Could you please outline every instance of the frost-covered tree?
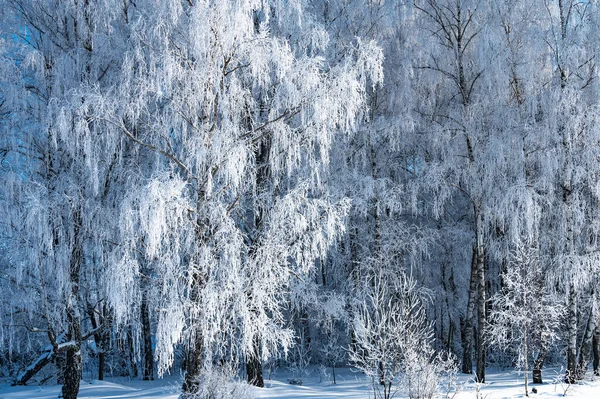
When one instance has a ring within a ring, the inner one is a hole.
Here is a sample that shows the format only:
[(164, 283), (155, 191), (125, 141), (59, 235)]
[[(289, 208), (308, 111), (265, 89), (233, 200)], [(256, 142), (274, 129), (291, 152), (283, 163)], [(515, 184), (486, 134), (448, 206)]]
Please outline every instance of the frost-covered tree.
[(561, 308), (549, 294), (539, 294), (539, 283), (543, 278), (539, 254), (536, 248), (525, 242), (516, 242), (513, 251), (504, 271), (501, 276), (502, 282), (502, 291), (497, 293), (491, 298), (492, 306), (490, 317), (490, 342), (504, 348), (516, 348), (517, 356), (517, 366), (523, 373), (524, 377), (525, 395), (529, 395), (529, 385), (530, 360), (535, 347), (540, 343), (533, 342), (540, 337), (536, 333), (540, 324), (544, 324), (545, 332), (543, 339), (552, 342), (556, 337)]
[[(157, 265), (158, 291), (157, 358), (160, 375), (174, 362), (174, 346), (184, 341), (189, 349), (185, 390), (195, 391), (200, 369), (217, 361), (265, 360), (291, 344), (291, 333), (283, 327), (282, 302), (292, 277), (310, 270), (342, 231), (342, 220), (347, 210), (344, 202), (335, 203), (325, 196), (318, 179), (327, 164), (332, 138), (337, 131), (353, 129), (356, 118), (366, 110), (365, 96), (367, 77), (378, 83), (381, 79), (381, 52), (372, 42), (355, 39), (341, 61), (326, 59), (328, 36), (305, 12), (302, 2), (281, 6), (264, 2), (169, 2), (160, 5), (139, 3), (130, 13), (126, 29), (127, 42), (116, 84), (104, 90), (96, 87), (82, 88), (82, 94), (94, 104), (94, 122), (102, 126), (108, 136), (121, 138), (155, 155), (151, 174), (137, 174), (138, 188), (129, 192), (121, 208), (121, 245), (113, 252), (116, 260), (109, 269), (113, 306), (121, 323), (131, 315), (130, 300), (135, 290), (139, 250)], [(259, 364), (249, 362), (250, 379), (260, 384)]]
[(108, 338), (106, 330), (111, 319), (106, 300), (105, 281), (106, 241), (114, 235), (117, 195), (113, 188), (121, 158), (120, 143), (101, 133), (90, 118), (90, 103), (77, 92), (81, 86), (102, 86), (111, 82), (106, 73), (111, 61), (110, 51), (100, 45), (108, 39), (107, 3), (36, 1), (7, 1), (7, 20), (12, 23), (5, 28), (11, 39), (7, 52), (3, 52), (3, 63), (12, 68), (12, 75), (4, 78), (7, 97), (13, 111), (11, 123), (6, 125), (8, 153), (16, 154), (11, 183), (11, 193), (4, 209), (15, 233), (9, 241), (12, 265), (10, 280), (15, 289), (26, 292), (24, 308), (30, 315), (30, 324), (25, 327), (31, 332), (44, 333), (50, 344), (49, 349), (17, 378), (17, 383), (25, 383), (33, 373), (50, 361), (64, 357), (62, 364), (63, 397), (76, 398), (81, 377), (83, 350), (88, 339), (94, 337), (99, 363), (102, 368)]
[(596, 142), (596, 118), (595, 103), (597, 83), (594, 75), (596, 46), (586, 38), (596, 25), (596, 5), (571, 1), (546, 2), (550, 30), (546, 32), (545, 41), (548, 45), (553, 85), (543, 94), (544, 123), (552, 134), (550, 144), (554, 147), (555, 159), (554, 164), (549, 164), (545, 173), (554, 173), (556, 218), (554, 222), (556, 235), (550, 239), (557, 241), (549, 246), (549, 252), (554, 252), (555, 270), (559, 283), (567, 299), (567, 372), (567, 380), (574, 383), (577, 373), (578, 334), (581, 310), (579, 304), (582, 294), (589, 289), (589, 278), (593, 275), (595, 232), (588, 233), (588, 225), (593, 227), (593, 222), (586, 216), (596, 200), (594, 192), (596, 169), (595, 156), (588, 152), (593, 147), (587, 144)]
[[(388, 301), (372, 303), (376, 284), (402, 293), (399, 277), (408, 274), (416, 292), (426, 288), (434, 300), (420, 302), (419, 319), (431, 328), (420, 338), (430, 343), (426, 352), (403, 352), (405, 376), (445, 349), (462, 357), (463, 371), (471, 373), (476, 359), (476, 380), (484, 382), (486, 362), (505, 360), (486, 355), (486, 346), (501, 336), (512, 353), (530, 353), (534, 383), (540, 382), (545, 361), (566, 355), (569, 382), (582, 377), (592, 354), (597, 353), (598, 197), (596, 31), (600, 21), (596, 2), (562, 0), (528, 1), (443, 0), (395, 1), (155, 0), (0, 0), (0, 227), (0, 301), (0, 363), (23, 384), (47, 364), (54, 363), (66, 383), (66, 397), (75, 395), (81, 363), (101, 363), (113, 360), (146, 380), (181, 366), (186, 372), (184, 390), (201, 392), (200, 375), (214, 376), (215, 370), (245, 371), (248, 381), (261, 387), (263, 362), (339, 365), (349, 360), (343, 348), (356, 350), (363, 323), (374, 323), (365, 308), (386, 319)], [(554, 317), (541, 317), (555, 308), (560, 297), (566, 303), (558, 339), (553, 341)], [(388, 379), (386, 355), (371, 354), (377, 382)], [(497, 333), (517, 317), (524, 328)]]
[[(422, 17), (420, 27), (424, 34), (417, 66), (422, 70), (423, 84), (420, 95), (430, 97), (429, 101), (420, 102), (418, 109), (424, 124), (420, 129), (435, 129), (439, 136), (428, 144), (423, 156), (427, 163), (423, 178), (431, 185), (424, 190), (434, 190), (433, 212), (438, 217), (443, 213), (444, 205), (457, 194), (462, 197), (472, 219), (473, 253), (467, 310), (463, 320), (463, 372), (471, 373), (474, 319), (477, 314), (476, 376), (479, 381), (485, 382), (486, 343), (485, 334), (486, 318), (486, 249), (487, 245), (486, 226), (489, 216), (489, 200), (497, 188), (494, 181), (497, 176), (488, 168), (496, 164), (492, 156), (497, 153), (492, 132), (488, 127), (487, 99), (477, 95), (484, 78), (484, 65), (491, 61), (490, 54), (481, 51), (482, 37), (487, 33), (484, 29), (488, 16), (480, 1), (438, 1), (419, 2), (414, 4)], [(438, 84), (440, 77), (444, 84)]]

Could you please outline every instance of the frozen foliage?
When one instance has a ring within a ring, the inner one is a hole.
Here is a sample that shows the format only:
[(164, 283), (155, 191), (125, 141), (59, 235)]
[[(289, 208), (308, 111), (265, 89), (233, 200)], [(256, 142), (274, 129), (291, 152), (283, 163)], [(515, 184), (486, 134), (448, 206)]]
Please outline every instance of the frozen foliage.
[(210, 369), (204, 371), (200, 377), (200, 388), (198, 392), (190, 394), (185, 394), (181, 395), (181, 399), (254, 399), (256, 396), (248, 384), (234, 380), (233, 378), (229, 377), (227, 373), (220, 370)]
[(426, 318), (424, 304), (424, 293), (419, 291), (413, 280), (401, 272), (397, 275), (379, 272), (366, 282), (366, 299), (359, 305), (354, 325), (356, 340), (350, 346), (350, 360), (371, 379), (375, 395), (384, 399), (390, 399), (404, 389), (410, 398), (431, 398), (438, 392), (441, 373), (444, 369), (444, 364), (440, 357), (436, 357), (433, 347), (433, 331)]
[(540, 383), (547, 362), (564, 362), (567, 385), (582, 380), (590, 362), (598, 372), (600, 339), (598, 314), (600, 169), (598, 159), (598, 55), (599, 3), (594, 1), (372, 0), (0, 0), (0, 314), (0, 373), (23, 385), (48, 363), (61, 375), (64, 399), (75, 399), (83, 372), (122, 374), (151, 380), (155, 375), (184, 373), (183, 390), (191, 396), (232, 396), (241, 388), (208, 370), (227, 369), (259, 387), (264, 385), (263, 365), (271, 370), (291, 367), (299, 380), (310, 381), (306, 371), (320, 363), (333, 373), (352, 362), (369, 375), (379, 395), (387, 398), (402, 386), (410, 397), (432, 397), (439, 388), (441, 375), (457, 373), (453, 359), (460, 359), (461, 372), (474, 374), (482, 393), (489, 363), (532, 371), (533, 383)]
[[(92, 117), (110, 133), (156, 155), (152, 173), (133, 175), (139, 190), (130, 191), (121, 206), (120, 243), (108, 275), (112, 304), (118, 320), (127, 320), (134, 308), (127, 306), (135, 289), (139, 255), (154, 263), (159, 286), (158, 295), (157, 357), (159, 375), (172, 366), (175, 344), (201, 340), (207, 365), (217, 358), (236, 363), (245, 358), (269, 358), (291, 345), (291, 331), (284, 328), (281, 307), (291, 278), (309, 271), (317, 259), (321, 259), (342, 231), (347, 202), (335, 202), (320, 193), (318, 170), (328, 162), (330, 145), (336, 132), (353, 130), (358, 117), (366, 111), (366, 82), (382, 83), (381, 50), (372, 42), (357, 41), (341, 61), (326, 61), (327, 36), (313, 21), (302, 27), (304, 6), (299, 2), (287, 27), (294, 40), (276, 35), (291, 9), (262, 2), (220, 2), (197, 2), (192, 7), (164, 4), (149, 12), (136, 11), (127, 29), (128, 40), (115, 85), (105, 90), (84, 87), (81, 96), (88, 96), (94, 110)], [(311, 35), (317, 39), (309, 49), (293, 45)]]
[(525, 383), (525, 396), (529, 393), (528, 382), (532, 353), (539, 351), (541, 345), (550, 343), (556, 339), (558, 323), (562, 307), (547, 294), (547, 287), (543, 287), (543, 280), (541, 272), (539, 253), (527, 243), (517, 241), (505, 270), (502, 274), (503, 289), (491, 298), (492, 306), (490, 321), (489, 336), (491, 342), (497, 344), (499, 348), (516, 348), (517, 355), (516, 367), (523, 371)]

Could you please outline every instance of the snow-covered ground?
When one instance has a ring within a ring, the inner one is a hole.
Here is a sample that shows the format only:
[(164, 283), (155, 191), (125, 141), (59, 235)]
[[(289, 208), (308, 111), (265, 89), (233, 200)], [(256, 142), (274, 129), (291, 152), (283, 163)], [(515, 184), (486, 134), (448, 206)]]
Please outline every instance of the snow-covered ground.
[[(274, 372), (267, 381), (264, 389), (253, 388), (256, 398), (299, 399), (332, 399), (336, 398), (353, 399), (372, 399), (372, 392), (368, 381), (360, 374), (347, 369), (337, 371), (337, 385), (332, 384), (329, 378), (316, 370), (302, 377), (302, 385), (292, 385), (288, 383), (290, 378), (296, 377), (285, 371)], [(170, 377), (165, 379), (147, 382), (138, 380), (114, 379), (107, 381), (86, 381), (81, 384), (79, 399), (163, 399), (175, 399), (179, 396), (178, 391), (181, 381), (180, 377)], [(480, 387), (480, 397), (488, 399), (524, 398), (524, 392), (522, 376), (513, 371), (492, 371), (487, 374), (488, 383)], [(0, 399), (57, 399), (61, 386), (39, 386), (13, 387), (3, 384), (0, 388)], [(580, 383), (569, 387), (566, 393), (567, 397), (581, 399), (600, 399), (600, 377), (593, 377), (590, 372), (586, 379)], [(554, 373), (549, 371), (546, 378), (548, 383), (530, 386), (530, 392), (533, 387), (537, 388), (538, 394), (529, 393), (531, 398), (558, 398), (563, 396), (566, 385), (551, 382)], [(457, 399), (475, 399), (477, 395), (477, 386), (465, 376), (460, 376), (460, 392), (451, 392), (447, 397)], [(397, 398), (404, 398), (400, 394)]]

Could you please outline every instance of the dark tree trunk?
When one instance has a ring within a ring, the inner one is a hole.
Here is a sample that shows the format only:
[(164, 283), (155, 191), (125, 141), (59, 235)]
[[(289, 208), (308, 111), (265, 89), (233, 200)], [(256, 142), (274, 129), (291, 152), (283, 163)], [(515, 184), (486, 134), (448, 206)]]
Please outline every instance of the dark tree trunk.
[(247, 380), (249, 384), (259, 387), (264, 387), (264, 382), (261, 361), (255, 358), (251, 358), (246, 364), (247, 370)]
[(254, 354), (247, 359), (246, 366), (247, 379), (248, 383), (258, 387), (264, 387), (264, 381), (262, 367), (261, 355), (262, 351), (259, 336), (254, 336), (253, 348)]
[[(200, 328), (196, 328), (195, 333), (192, 337), (192, 339), (187, 348), (185, 363), (185, 368), (186, 372), (182, 388), (184, 396), (197, 393), (199, 389), (199, 380), (202, 369), (202, 359), (204, 351), (204, 343), (202, 333)], [(190, 300), (194, 303), (200, 303), (206, 282), (206, 275), (201, 271), (191, 271), (191, 285)], [(199, 249), (205, 240), (206, 233), (205, 229), (207, 228), (205, 221), (200, 217), (198, 217), (195, 232), (196, 247)], [(198, 209), (202, 208), (201, 203), (204, 199), (205, 194), (202, 188), (198, 188), (197, 195)], [(201, 256), (198, 251), (195, 256)], [(196, 317), (202, 317), (201, 314)], [(201, 263), (198, 258), (198, 263)]]
[(98, 380), (102, 381), (103, 380), (104, 380), (105, 357), (105, 353), (106, 352), (102, 351), (98, 353)]
[(76, 399), (78, 394), (82, 372), (81, 347), (82, 338), (81, 327), (81, 317), (79, 309), (77, 305), (79, 291), (80, 271), (83, 254), (81, 231), (82, 225), (81, 209), (79, 208), (73, 212), (73, 235), (74, 239), (71, 254), (69, 269), (69, 280), (71, 287), (68, 298), (66, 298), (66, 312), (68, 327), (67, 339), (73, 343), (66, 349), (65, 368), (64, 366), (62, 394), (64, 399)]
[(199, 388), (199, 379), (202, 367), (203, 340), (201, 335), (197, 335), (189, 348), (185, 364), (186, 372), (182, 389), (185, 394), (194, 394), (198, 392)]
[(103, 381), (106, 367), (106, 354), (110, 347), (111, 336), (110, 335), (110, 330), (112, 322), (112, 318), (106, 306), (103, 306), (103, 312), (102, 323), (100, 327), (101, 331), (99, 333), (99, 342), (98, 367), (99, 375), (98, 379)]
[(65, 357), (64, 351), (63, 353), (58, 354), (55, 359), (57, 359), (55, 361), (56, 367), (58, 371), (57, 378), (57, 384), (61, 386), (64, 382)]
[[(266, 191), (270, 174), (269, 159), (269, 155), (271, 143), (270, 139), (266, 138), (260, 142), (255, 151), (256, 169), (255, 181), (257, 189), (261, 192)], [(253, 336), (253, 354), (247, 359), (246, 366), (247, 379), (248, 383), (258, 387), (264, 387), (264, 381), (262, 369), (262, 362), (261, 358), (262, 354), (261, 341), (259, 335)], [(253, 210), (254, 236), (251, 240), (249, 253), (251, 257), (255, 256), (260, 235), (263, 228), (263, 208), (266, 204), (254, 204)], [(249, 290), (246, 294), (248, 297), (251, 308), (251, 312), (258, 313), (258, 308), (254, 307), (253, 293)]]
[[(104, 371), (105, 367), (106, 351), (109, 348), (110, 342), (109, 326), (105, 325), (109, 323), (108, 310), (105, 305), (102, 308), (102, 313), (92, 305), (88, 303), (87, 307), (87, 311), (93, 330), (98, 330), (93, 334), (96, 347), (96, 352), (98, 356), (98, 380), (104, 380)], [(100, 330), (99, 327), (103, 327)]]
[(600, 353), (599, 349), (600, 333), (600, 329), (596, 326), (593, 336), (592, 342), (593, 362), (593, 369), (595, 377), (600, 375), (599, 365), (600, 363)]
[(82, 373), (81, 344), (82, 340), (81, 331), (80, 318), (76, 309), (69, 304), (67, 307), (67, 318), (69, 325), (69, 330), (68, 339), (73, 342), (67, 348), (65, 352), (65, 360), (63, 376), (63, 380), (62, 395), (64, 399), (77, 399)]
[(543, 366), (549, 347), (549, 343), (547, 338), (542, 337), (542, 340), (540, 344), (540, 350), (536, 359), (534, 360), (532, 372), (532, 380), (534, 384), (543, 384), (542, 373)]
[(380, 385), (385, 386), (386, 384), (386, 379), (385, 370), (383, 362), (379, 362), (378, 367), (378, 371), (379, 381)]
[(40, 371), (48, 364), (52, 362), (56, 356), (54, 351), (50, 351), (41, 355), (35, 362), (28, 366), (26, 370), (18, 376), (12, 385), (26, 385), (29, 380), (36, 374)]
[(143, 339), (143, 351), (144, 355), (143, 364), (143, 380), (153, 380), (154, 376), (153, 372), (154, 368), (154, 364), (152, 344), (150, 317), (148, 306), (147, 294), (145, 290), (142, 293), (141, 316)]
[(64, 380), (62, 388), (62, 393), (63, 399), (77, 399), (82, 373), (82, 363), (80, 347), (78, 345), (66, 350), (66, 358), (64, 374)]
[[(203, 337), (198, 328), (188, 349), (185, 365), (186, 373), (184, 378), (183, 387), (182, 387), (184, 394), (196, 394), (199, 390), (199, 380), (202, 369), (202, 359), (204, 347)], [(201, 274), (195, 273), (193, 274), (191, 298), (194, 303), (200, 301), (202, 289), (204, 287), (205, 281), (204, 277)], [(196, 236), (201, 237), (201, 231)]]
[(481, 218), (476, 211), (476, 220), (478, 220), (476, 229), (477, 233), (476, 237), (477, 253), (477, 289), (478, 293), (477, 336), (477, 347), (476, 380), (480, 383), (485, 383), (486, 352), (487, 352), (486, 332), (487, 328), (486, 303), (485, 261), (485, 251), (483, 243), (482, 230), (482, 223)]
[(247, 374), (247, 380), (249, 384), (259, 387), (264, 387), (264, 381), (262, 368), (260, 343), (257, 336), (255, 337), (253, 345), (254, 347), (254, 354), (248, 359), (246, 364)]
[(461, 324), (462, 329), (461, 333), (461, 337), (463, 349), (462, 372), (465, 374), (472, 374), (473, 364), (472, 365), (473, 351), (474, 328), (473, 323), (475, 307), (477, 296), (477, 266), (476, 268), (477, 259), (476, 248), (473, 247), (472, 255), (470, 283), (469, 288), (469, 292), (466, 315)]

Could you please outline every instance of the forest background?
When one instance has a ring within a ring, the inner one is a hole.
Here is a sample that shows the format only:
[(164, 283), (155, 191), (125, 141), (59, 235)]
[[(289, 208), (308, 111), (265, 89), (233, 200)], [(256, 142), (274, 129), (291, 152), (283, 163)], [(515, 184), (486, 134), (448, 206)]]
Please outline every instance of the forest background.
[(562, 0), (361, 0), (168, 0), (1, 0), (0, 5), (0, 228), (0, 373), (23, 385), (44, 367), (54, 367), (66, 399), (76, 398), (83, 367), (94, 367), (100, 380), (106, 372), (151, 378), (184, 368), (183, 392), (194, 395), (205, 370), (246, 375), (248, 381), (261, 387), (265, 365), (354, 365), (378, 381), (385, 395), (401, 381), (420, 381), (417, 389), (436, 386), (434, 377), (456, 364), (483, 383), (487, 365), (513, 365), (533, 372), (533, 382), (541, 382), (544, 364), (564, 364), (566, 381), (580, 380), (592, 359), (598, 369), (598, 311), (600, 175), (599, 83), (596, 56), (600, 49), (600, 4), (596, 1)]

